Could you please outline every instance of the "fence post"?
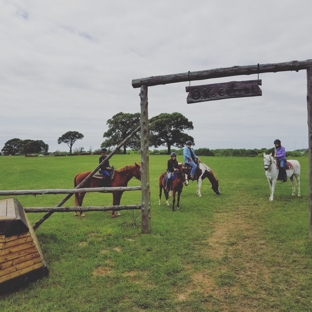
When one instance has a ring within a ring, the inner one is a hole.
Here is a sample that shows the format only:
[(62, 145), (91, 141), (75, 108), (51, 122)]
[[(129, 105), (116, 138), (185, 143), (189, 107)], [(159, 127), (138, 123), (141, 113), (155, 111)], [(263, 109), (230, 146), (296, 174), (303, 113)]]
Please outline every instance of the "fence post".
[(309, 200), (310, 214), (309, 221), (310, 219), (309, 227), (310, 231), (310, 236), (312, 239), (312, 67), (308, 67), (310, 68), (307, 68), (307, 100), (308, 122), (308, 126), (309, 148)]
[(149, 146), (148, 117), (148, 87), (143, 85), (142, 84), (140, 93), (141, 105), (141, 117), (140, 119), (141, 131), (141, 185), (142, 199), (141, 203), (142, 215), (142, 233), (146, 234), (150, 233), (151, 228), (150, 223), (151, 216), (150, 215), (150, 193), (149, 170), (149, 151), (148, 146)]

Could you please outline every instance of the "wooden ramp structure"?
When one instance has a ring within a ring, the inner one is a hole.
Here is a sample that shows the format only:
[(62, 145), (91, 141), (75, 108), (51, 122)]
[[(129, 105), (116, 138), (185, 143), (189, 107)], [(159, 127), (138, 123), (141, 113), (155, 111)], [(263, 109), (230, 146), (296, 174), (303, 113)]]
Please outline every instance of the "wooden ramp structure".
[(16, 198), (10, 198), (8, 199), (0, 200), (0, 293), (6, 291), (13, 289), (38, 278), (48, 275), (48, 271), (38, 240), (32, 227), (28, 220), (23, 208)]

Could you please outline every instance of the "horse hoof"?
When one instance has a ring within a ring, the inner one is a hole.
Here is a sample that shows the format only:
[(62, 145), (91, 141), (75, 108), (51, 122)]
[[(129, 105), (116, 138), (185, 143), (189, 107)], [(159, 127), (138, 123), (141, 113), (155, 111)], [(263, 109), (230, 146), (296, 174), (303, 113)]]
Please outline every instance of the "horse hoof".
[(85, 217), (85, 214), (83, 213), (79, 216), (81, 217)]
[(74, 216), (78, 216), (79, 214), (76, 212), (74, 212)]

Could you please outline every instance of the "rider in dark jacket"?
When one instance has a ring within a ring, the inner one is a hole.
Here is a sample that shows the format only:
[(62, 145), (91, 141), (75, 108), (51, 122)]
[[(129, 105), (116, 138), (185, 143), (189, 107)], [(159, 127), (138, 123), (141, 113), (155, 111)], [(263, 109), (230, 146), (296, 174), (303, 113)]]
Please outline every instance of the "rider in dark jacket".
[(176, 159), (176, 153), (172, 152), (170, 156), (171, 158), (168, 160), (167, 165), (167, 173), (166, 190), (168, 191), (170, 190), (170, 186), (171, 182), (172, 174), (173, 173), (177, 171), (179, 171), (178, 165), (178, 161)]
[[(112, 169), (112, 168), (109, 163), (109, 160), (107, 160), (101, 165), (100, 170), (100, 172), (103, 176), (104, 180), (104, 184), (106, 184), (110, 186), (110, 177)], [(107, 155), (107, 150), (106, 148), (102, 148), (101, 151), (101, 155), (99, 159), (99, 164), (100, 164), (106, 159)]]

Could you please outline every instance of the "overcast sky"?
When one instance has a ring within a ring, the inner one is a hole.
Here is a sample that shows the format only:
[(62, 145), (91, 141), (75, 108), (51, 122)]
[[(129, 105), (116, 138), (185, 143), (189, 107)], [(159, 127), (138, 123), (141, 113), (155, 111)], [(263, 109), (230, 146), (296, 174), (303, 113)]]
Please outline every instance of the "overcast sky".
[[(42, 140), (50, 146), (49, 151), (69, 151), (67, 144), (57, 144), (57, 139), (67, 131), (79, 131), (85, 138), (76, 142), (73, 148), (98, 149), (104, 140), (103, 133), (108, 129), (106, 121), (119, 112), (132, 113), (140, 112), (139, 90), (132, 87), (132, 80), (146, 77), (198, 71), (226, 67), (286, 62), (296, 60), (301, 61), (312, 59), (311, 18), (312, 0), (263, 0), (259, 1), (241, 0), (159, 0), (155, 1), (141, 0), (87, 0), (0, 0), (0, 96), (1, 114), (0, 149), (12, 138)], [(306, 70), (296, 72), (287, 72), (260, 74), (262, 96), (187, 104), (185, 88), (189, 82), (148, 87), (149, 118), (162, 113), (179, 112), (193, 122), (194, 130), (188, 132), (195, 140), (195, 148), (206, 147), (211, 149), (224, 148), (270, 148), (278, 137), (287, 150), (308, 148), (307, 106), (306, 98), (307, 92)], [(195, 85), (232, 81), (257, 79), (257, 75), (252, 75), (190, 82)]]

